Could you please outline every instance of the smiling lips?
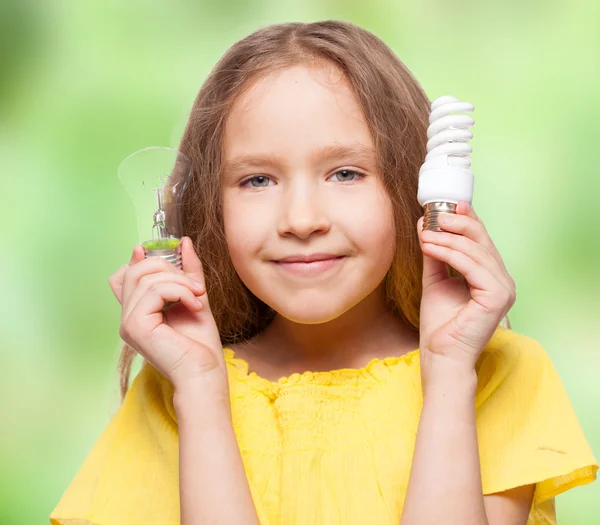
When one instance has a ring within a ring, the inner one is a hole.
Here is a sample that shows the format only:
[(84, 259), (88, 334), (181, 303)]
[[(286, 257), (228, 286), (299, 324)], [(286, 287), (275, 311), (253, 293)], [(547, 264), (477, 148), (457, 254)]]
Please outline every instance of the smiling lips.
[(305, 256), (304, 255), (290, 256), (279, 260), (273, 261), (277, 266), (296, 275), (307, 276), (315, 275), (326, 271), (338, 265), (346, 256), (338, 256), (331, 254), (313, 254)]

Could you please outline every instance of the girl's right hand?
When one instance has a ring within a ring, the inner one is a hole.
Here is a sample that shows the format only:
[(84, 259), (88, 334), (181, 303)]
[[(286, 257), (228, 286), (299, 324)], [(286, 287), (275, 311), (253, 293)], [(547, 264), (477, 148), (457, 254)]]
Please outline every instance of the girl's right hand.
[[(145, 260), (142, 245), (135, 245), (130, 262), (117, 270), (109, 279), (110, 286), (122, 307), (122, 312), (119, 333), (121, 338), (139, 353), (170, 381), (176, 389), (190, 385), (195, 381), (210, 376), (220, 382), (223, 387), (227, 388), (227, 375), (220, 336), (208, 302), (202, 266), (189, 237), (183, 237), (182, 242), (182, 261), (183, 271), (161, 257), (150, 257)], [(164, 310), (166, 303), (174, 303)]]

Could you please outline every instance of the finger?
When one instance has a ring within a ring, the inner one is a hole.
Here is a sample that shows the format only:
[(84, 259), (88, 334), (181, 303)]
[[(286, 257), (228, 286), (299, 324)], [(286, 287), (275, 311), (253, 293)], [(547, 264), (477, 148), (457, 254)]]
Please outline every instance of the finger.
[(187, 287), (179, 283), (167, 282), (159, 282), (151, 285), (134, 305), (132, 302), (128, 315), (124, 316), (122, 322), (126, 322), (132, 315), (142, 324), (147, 317), (156, 315), (162, 317), (154, 317), (155, 325), (151, 328), (146, 329), (150, 331), (163, 321), (162, 314), (162, 310), (167, 302), (174, 303), (179, 301), (186, 306), (193, 312), (199, 312), (204, 306), (203, 301), (195, 296), (193, 292)]
[[(501, 312), (503, 317), (510, 309), (514, 303), (516, 296), (514, 291), (507, 287), (485, 268), (479, 265), (467, 255), (450, 248), (429, 243), (425, 243), (425, 250), (432, 253), (433, 256), (445, 261), (463, 275), (467, 281), (470, 287), (470, 292), (472, 299), (487, 310)], [(472, 289), (480, 290), (480, 293), (474, 296)]]
[(504, 266), (500, 260), (500, 262), (487, 251), (485, 247), (464, 236), (445, 232), (425, 231), (423, 237), (423, 242), (447, 247), (465, 254), (471, 258), (478, 264), (487, 270), (496, 280), (510, 295), (514, 294), (514, 281)]
[(438, 217), (438, 223), (442, 229), (448, 232), (469, 238), (486, 249), (496, 260), (501, 265), (501, 258), (496, 248), (483, 224), (472, 217), (467, 215), (449, 214), (443, 214)]
[(473, 207), (468, 201), (464, 200), (460, 200), (457, 206), (457, 213), (461, 215), (465, 215), (483, 224), (482, 220), (478, 216)]
[(205, 281), (202, 263), (201, 262), (196, 252), (192, 241), (190, 237), (186, 236), (182, 238), (182, 263), (183, 271), (195, 280), (205, 285)]
[(129, 263), (123, 265), (109, 277), (109, 284), (118, 302), (122, 305), (122, 298), (123, 278), (126, 271), (130, 266), (144, 259), (144, 251), (142, 245), (136, 244), (133, 249)]
[(143, 346), (148, 344), (146, 336), (163, 323), (164, 319), (162, 310), (166, 302), (180, 302), (196, 312), (201, 311), (203, 307), (202, 301), (194, 297), (189, 289), (181, 285), (170, 283), (159, 283), (148, 291), (137, 303), (128, 317), (121, 322), (120, 335), (127, 343), (130, 338), (137, 344), (133, 346)]
[(189, 276), (182, 274), (177, 274), (170, 272), (158, 272), (160, 273), (146, 274), (140, 279), (138, 286), (134, 289), (129, 298), (126, 306), (123, 310), (122, 318), (124, 318), (128, 316), (135, 305), (148, 290), (152, 286), (158, 283), (176, 283), (188, 287), (196, 297), (205, 294), (205, 289), (203, 285), (195, 281)]
[(154, 273), (167, 272), (179, 274), (183, 275), (183, 271), (161, 257), (153, 256), (142, 260), (131, 266), (126, 270), (123, 277), (122, 294), (122, 299), (121, 304), (127, 309), (129, 298), (139, 283), (139, 280), (145, 275)]
[(434, 283), (445, 280), (449, 278), (448, 268), (445, 263), (436, 259), (430, 254), (426, 253), (423, 249), (422, 230), (424, 218), (422, 215), (419, 219), (417, 223), (418, 237), (420, 246), (423, 253), (423, 287), (424, 289)]
[(122, 294), (122, 281), (125, 271), (129, 268), (129, 264), (126, 264), (121, 267), (109, 277), (109, 285), (114, 295), (119, 303), (123, 302), (121, 296)]
[(428, 231), (422, 231), (422, 241), (425, 243), (432, 243), (436, 245), (448, 247), (461, 252), (473, 259), (478, 264), (485, 268), (491, 273), (501, 278), (504, 273), (504, 269), (498, 265), (497, 261), (486, 249), (483, 245), (465, 236), (446, 232)]
[(141, 244), (136, 244), (133, 249), (132, 255), (130, 260), (128, 265), (132, 265), (144, 259), (145, 255), (144, 249)]
[(471, 206), (465, 201), (459, 201), (458, 214), (444, 214), (438, 217), (438, 222), (444, 230), (463, 235), (482, 245), (494, 258), (501, 269), (502, 268), (508, 273), (502, 257), (486, 229), (482, 221), (477, 215)]
[[(478, 264), (471, 258), (465, 254), (447, 247), (425, 242), (422, 249), (431, 256), (450, 265), (464, 276), (470, 286), (483, 291), (490, 292), (490, 297), (493, 297), (500, 285), (494, 277), (489, 271)], [(495, 298), (493, 302), (498, 302)]]

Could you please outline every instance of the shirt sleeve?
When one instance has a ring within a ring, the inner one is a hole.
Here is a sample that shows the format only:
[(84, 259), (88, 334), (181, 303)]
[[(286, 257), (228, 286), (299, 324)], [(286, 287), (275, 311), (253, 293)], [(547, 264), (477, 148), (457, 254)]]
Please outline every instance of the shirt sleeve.
[[(180, 525), (179, 475), (179, 449), (177, 420), (172, 403), (173, 389), (171, 383), (148, 362), (144, 362), (140, 371), (133, 381), (122, 404), (109, 422), (49, 517), (51, 525)], [(269, 525), (262, 512), (258, 509), (261, 525)]]
[(564, 386), (547, 352), (535, 339), (503, 329), (502, 341), (493, 351), (482, 354), (478, 363), (478, 383), (476, 399), (477, 429), (482, 476), (483, 494), (490, 494), (529, 484), (536, 484), (532, 507), (547, 511), (553, 504), (552, 498), (574, 487), (592, 482), (596, 479), (598, 463), (591, 450)]

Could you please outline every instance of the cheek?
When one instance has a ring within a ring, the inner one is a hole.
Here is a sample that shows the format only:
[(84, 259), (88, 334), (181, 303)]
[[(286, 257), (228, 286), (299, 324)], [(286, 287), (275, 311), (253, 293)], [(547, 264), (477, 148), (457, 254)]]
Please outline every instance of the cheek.
[(395, 252), (395, 238), (393, 230), (389, 228), (387, 223), (381, 223), (379, 228), (368, 229), (363, 229), (362, 233), (363, 237), (363, 251), (367, 257), (368, 263), (372, 270), (377, 269), (375, 273), (380, 277), (383, 277), (391, 265)]
[(261, 223), (264, 219), (254, 208), (253, 213), (247, 213), (239, 206), (230, 206), (225, 200), (223, 217), (224, 223), (224, 228), (228, 249), (234, 266), (236, 270), (241, 277), (246, 273), (245, 267), (252, 258), (256, 256), (264, 242), (265, 226)]
[(245, 259), (245, 256), (251, 248), (252, 244), (252, 239), (248, 237), (247, 223), (238, 216), (234, 215), (230, 216), (224, 215), (224, 231), (229, 252), (233, 263), (237, 270), (238, 265)]
[(396, 237), (395, 233), (393, 207), (390, 199), (383, 189), (379, 188), (368, 195), (363, 195), (361, 202), (357, 202), (353, 211), (352, 234), (362, 252), (368, 256), (371, 265), (379, 266), (391, 263), (395, 250)]

